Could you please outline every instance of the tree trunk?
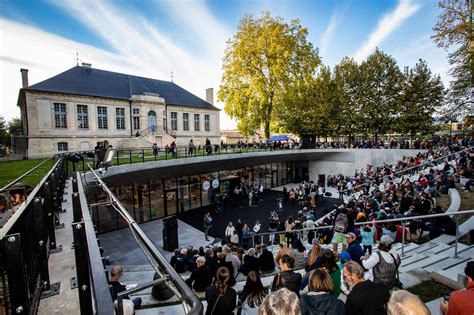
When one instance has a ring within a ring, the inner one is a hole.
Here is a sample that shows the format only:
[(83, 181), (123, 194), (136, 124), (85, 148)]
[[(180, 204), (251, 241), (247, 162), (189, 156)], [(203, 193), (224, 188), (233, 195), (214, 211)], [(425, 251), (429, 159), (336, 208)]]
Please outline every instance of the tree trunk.
[(271, 122), (267, 121), (266, 120), (264, 128), (265, 138), (268, 139), (270, 138), (270, 123)]

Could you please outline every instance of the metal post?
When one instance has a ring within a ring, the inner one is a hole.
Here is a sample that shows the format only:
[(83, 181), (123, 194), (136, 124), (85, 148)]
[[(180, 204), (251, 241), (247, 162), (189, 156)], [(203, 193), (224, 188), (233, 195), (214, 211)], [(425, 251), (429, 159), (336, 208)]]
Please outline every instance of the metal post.
[(89, 262), (86, 235), (84, 222), (80, 222), (72, 223), (73, 234), (74, 242), (74, 246), (76, 265), (77, 275), (78, 291), (80, 306), (81, 314), (93, 314), (92, 303), (91, 288), (89, 275), (88, 260)]
[(117, 165), (120, 165), (119, 158), (119, 152), (117, 149), (115, 152), (116, 157), (116, 161)]
[(144, 153), (144, 149), (142, 149), (142, 162), (145, 162)]
[(129, 163), (132, 164), (132, 150), (129, 150)]
[(402, 249), (401, 255), (403, 258), (404, 254), (405, 240), (405, 233), (406, 221), (402, 221)]
[(24, 270), (25, 263), (23, 257), (21, 248), (20, 235), (19, 233), (16, 234), (8, 235), (3, 239), (5, 252), (5, 270), (8, 275), (8, 288), (10, 300), (11, 314), (27, 314), (29, 309), (28, 298), (28, 289), (26, 277), (26, 273)]
[(54, 209), (54, 202), (52, 192), (52, 188), (49, 181), (44, 183), (44, 208), (45, 223), (48, 236), (49, 246), (50, 250), (55, 250), (56, 248), (55, 230)]
[(459, 221), (458, 216), (455, 216), (456, 228), (456, 235), (455, 246), (455, 250), (453, 258), (458, 258), (458, 248), (459, 232)]
[(73, 212), (74, 222), (80, 222), (82, 219), (82, 214), (81, 210), (80, 197), (78, 193), (76, 192), (75, 191), (72, 195)]

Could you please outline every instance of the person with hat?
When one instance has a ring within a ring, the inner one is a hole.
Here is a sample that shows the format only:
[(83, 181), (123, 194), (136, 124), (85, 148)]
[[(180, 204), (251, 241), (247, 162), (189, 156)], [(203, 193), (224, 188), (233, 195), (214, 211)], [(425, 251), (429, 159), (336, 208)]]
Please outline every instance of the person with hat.
[(348, 242), (347, 252), (350, 256), (352, 260), (362, 265), (361, 258), (364, 254), (364, 251), (357, 238), (355, 234), (351, 232), (350, 232), (346, 234), (347, 244)]
[(394, 288), (396, 284), (397, 276), (397, 270), (399, 266), (401, 261), (400, 257), (396, 252), (391, 254), (391, 244), (393, 243), (393, 239), (387, 235), (383, 235), (380, 240), (380, 243), (378, 247), (378, 250), (373, 252), (369, 258), (362, 257), (362, 264), (365, 269), (372, 269), (373, 279), (374, 283), (382, 283), (390, 290)]

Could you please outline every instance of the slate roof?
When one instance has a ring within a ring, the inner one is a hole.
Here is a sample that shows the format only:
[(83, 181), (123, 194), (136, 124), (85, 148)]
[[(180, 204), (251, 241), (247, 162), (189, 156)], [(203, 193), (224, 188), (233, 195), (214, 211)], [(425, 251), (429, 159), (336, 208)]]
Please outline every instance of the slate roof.
[(119, 73), (81, 66), (76, 66), (68, 70), (55, 76), (26, 88), (24, 90), (48, 92), (100, 97), (126, 100), (128, 101), (132, 95), (140, 95), (147, 92), (158, 94), (165, 99), (166, 104), (171, 105), (177, 105), (218, 110), (215, 106), (198, 97), (172, 82), (158, 80)]

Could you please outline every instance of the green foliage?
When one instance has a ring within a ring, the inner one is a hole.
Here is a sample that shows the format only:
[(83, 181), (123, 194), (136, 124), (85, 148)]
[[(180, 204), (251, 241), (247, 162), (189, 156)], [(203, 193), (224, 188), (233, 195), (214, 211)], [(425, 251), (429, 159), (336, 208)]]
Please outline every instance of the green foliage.
[(472, 1), (456, 0), (439, 0), (438, 5), (441, 10), (437, 23), (432, 30), (436, 33), (432, 37), (437, 46), (447, 50), (454, 47), (454, 51), (450, 51), (448, 57), (451, 68), (449, 72), (454, 79), (451, 83), (447, 105), (444, 111), (444, 115), (455, 115), (459, 116), (472, 112), (472, 100), (470, 100), (470, 89), (473, 81), (474, 69), (474, 53), (471, 48), (471, 43), (473, 39), (472, 24)]
[(22, 123), (20, 118), (13, 118), (8, 124), (8, 130), (9, 134), (13, 135), (22, 133)]
[(433, 115), (439, 107), (443, 104), (444, 92), (444, 88), (439, 76), (433, 76), (425, 61), (420, 59), (413, 69), (405, 69), (402, 93), (400, 97), (399, 117), (396, 119), (395, 130), (403, 134), (410, 135), (411, 139), (417, 133), (425, 134), (433, 130)]
[(401, 88), (401, 84), (403, 76), (394, 58), (376, 49), (376, 51), (360, 64), (360, 93), (358, 99), (361, 105), (360, 116), (360, 120), (362, 129), (372, 134), (377, 138), (377, 134), (382, 133), (387, 133), (391, 128), (396, 116)]
[(0, 116), (0, 144), (7, 145), (9, 142), (9, 135), (6, 128), (6, 124), (5, 120), (3, 116)]
[(227, 43), (227, 47), (223, 62), (224, 73), (218, 95), (218, 100), (225, 102), (224, 110), (230, 117), (238, 119), (238, 129), (245, 136), (253, 134), (258, 128), (263, 127), (266, 137), (270, 137), (270, 123), (278, 124), (275, 113), (283, 104), (283, 100), (289, 98), (285, 95), (289, 87), (296, 87), (299, 81), (312, 76), (320, 62), (317, 51), (307, 40), (307, 29), (301, 26), (298, 20), (293, 20), (288, 24), (279, 17), (273, 18), (267, 11), (260, 19), (254, 19), (252, 15), (247, 15), (240, 21), (237, 33)]

